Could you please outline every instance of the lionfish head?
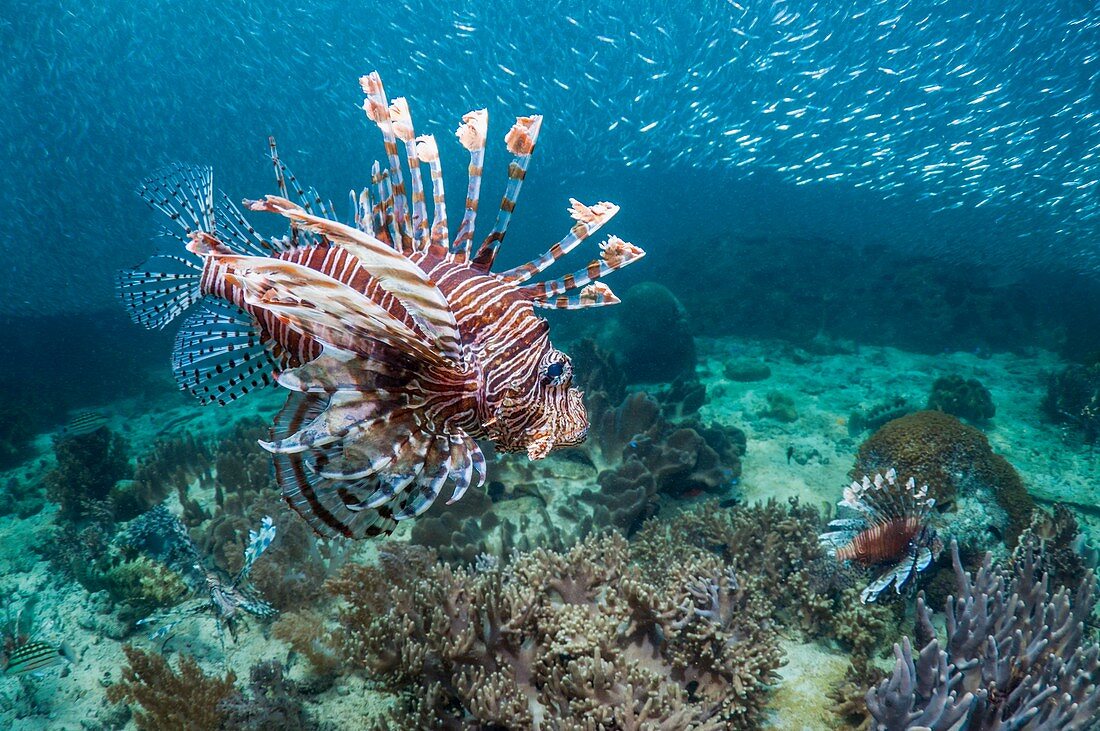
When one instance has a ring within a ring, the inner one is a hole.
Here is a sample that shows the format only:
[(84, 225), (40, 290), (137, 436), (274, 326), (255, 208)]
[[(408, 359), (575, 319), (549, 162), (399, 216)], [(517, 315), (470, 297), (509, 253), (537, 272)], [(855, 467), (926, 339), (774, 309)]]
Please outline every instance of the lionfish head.
[(527, 349), (528, 358), (509, 359), (510, 373), (502, 397), (493, 406), (494, 415), (489, 424), (494, 442), (500, 451), (526, 452), (531, 459), (541, 459), (556, 449), (581, 443), (586, 437), (589, 425), (581, 391), (573, 385), (573, 365), (568, 356), (550, 343), (545, 322), (531, 313), (531, 317), (538, 320), (541, 332), (534, 346)]

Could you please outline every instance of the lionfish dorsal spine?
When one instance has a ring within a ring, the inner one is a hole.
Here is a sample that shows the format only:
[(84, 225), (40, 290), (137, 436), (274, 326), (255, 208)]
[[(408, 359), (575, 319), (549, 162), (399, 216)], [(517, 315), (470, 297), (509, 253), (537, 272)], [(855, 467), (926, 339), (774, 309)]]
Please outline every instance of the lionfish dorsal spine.
[(397, 97), (390, 103), (389, 108), (391, 123), (396, 137), (400, 139), (405, 148), (410, 180), (411, 195), (413, 250), (422, 250), (428, 247), (429, 240), (428, 217), (426, 206), (425, 191), (420, 166), (420, 159), (416, 142), (416, 137), (411, 115), (407, 101), (404, 97)]
[(477, 217), (487, 135), (488, 113), (486, 109), (470, 111), (462, 117), (462, 121), (455, 134), (460, 143), (471, 154), (468, 169), (468, 184), (463, 217), (460, 227), (451, 248), (452, 252), (458, 261), (463, 261), (469, 257)]
[(434, 245), (449, 248), (449, 235), (446, 206), (444, 183), (438, 147), (434, 135), (427, 135), (416, 138), (417, 152), (419, 157), (429, 165), (432, 189), (433, 203), (433, 217), (430, 233), (430, 243)]
[(542, 121), (541, 114), (528, 117), (518, 117), (505, 139), (507, 148), (515, 157), (509, 166), (508, 181), (493, 228), (479, 248), (474, 258), (474, 265), (485, 271), (491, 270), (500, 246), (506, 234), (514, 210), (517, 204), (527, 169), (537, 141)]
[(524, 286), (520, 289), (535, 302), (545, 302), (575, 289), (581, 289), (617, 270), (630, 264), (644, 256), (643, 250), (615, 236), (611, 236), (600, 248), (601, 252), (600, 258), (590, 261), (586, 267), (558, 279)]
[(619, 206), (608, 202), (600, 202), (592, 206), (587, 206), (571, 198), (569, 212), (575, 222), (567, 234), (542, 255), (524, 264), (505, 271), (500, 274), (503, 279), (519, 283), (525, 282), (533, 276), (543, 271), (568, 253), (598, 230), (619, 212)]
[(397, 232), (396, 241), (403, 253), (411, 253), (413, 249), (413, 240), (406, 196), (394, 128), (392, 123), (388, 101), (380, 77), (376, 71), (360, 78), (361, 89), (366, 96), (363, 104), (363, 108), (369, 119), (378, 126), (383, 136), (383, 140), (389, 166), (389, 178), (393, 199), (393, 215)]

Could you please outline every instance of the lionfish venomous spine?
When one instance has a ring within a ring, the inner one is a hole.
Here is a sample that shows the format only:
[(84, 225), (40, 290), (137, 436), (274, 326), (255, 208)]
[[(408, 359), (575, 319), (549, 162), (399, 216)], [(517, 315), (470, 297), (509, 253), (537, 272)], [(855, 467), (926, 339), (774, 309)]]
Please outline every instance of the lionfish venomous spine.
[(942, 550), (942, 543), (930, 523), (936, 501), (928, 495), (927, 485), (917, 488), (913, 476), (904, 485), (898, 482), (895, 470), (891, 469), (884, 475), (876, 474), (872, 480), (865, 475), (861, 482), (853, 482), (844, 492), (844, 498), (837, 504), (860, 513), (860, 517), (834, 520), (828, 526), (835, 530), (820, 535), (820, 541), (836, 559), (852, 561), (868, 567), (885, 567), (884, 571), (862, 591), (861, 601), (874, 602), (881, 593), (893, 583), (898, 594), (912, 576), (926, 569)]
[[(584, 439), (589, 425), (568, 357), (550, 344), (547, 321), (534, 315), (534, 307), (569, 309), (615, 304), (618, 300), (600, 279), (644, 256), (644, 251), (612, 235), (587, 267), (549, 282), (528, 282), (610, 221), (619, 208), (606, 201), (590, 206), (571, 200), (572, 229), (542, 256), (504, 272), (491, 271), (520, 193), (543, 119), (539, 116), (519, 117), (504, 139), (511, 154), (507, 187), (492, 229), (475, 250), (473, 244), (487, 132), (487, 110), (466, 113), (456, 135), (470, 157), (465, 213), (451, 241), (438, 148), (432, 136), (416, 137), (406, 100), (388, 100), (377, 72), (361, 78), (366, 116), (382, 131), (387, 164), (374, 163), (370, 187), (351, 195), (354, 222), (341, 223), (315, 190), (302, 187), (269, 144), (279, 194), (243, 203), (248, 210), (277, 213), (289, 220), (289, 234), (278, 239), (261, 236), (225, 194), (214, 195), (211, 169), (177, 166), (144, 182), (140, 195), (183, 229), (175, 235), (198, 260), (170, 254), (119, 275), (119, 291), (135, 322), (160, 329), (193, 305), (200, 305), (179, 330), (171, 361), (179, 385), (207, 403), (227, 403), (252, 390), (275, 382), (291, 392), (263, 446), (273, 454), (277, 480), (288, 503), (322, 535), (360, 537), (390, 533), (398, 522), (429, 508), (445, 484), (454, 485), (450, 501), (458, 500), (475, 479), (484, 482), (484, 457), (474, 439), (490, 439), (501, 451), (526, 451), (532, 460)], [(433, 211), (429, 220), (423, 165), (428, 167)]]

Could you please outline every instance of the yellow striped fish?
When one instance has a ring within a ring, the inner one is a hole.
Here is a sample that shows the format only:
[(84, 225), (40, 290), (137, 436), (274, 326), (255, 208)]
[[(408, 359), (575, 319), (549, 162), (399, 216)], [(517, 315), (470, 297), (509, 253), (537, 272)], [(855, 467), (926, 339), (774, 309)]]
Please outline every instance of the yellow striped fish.
[(59, 645), (53, 645), (38, 641), (25, 644), (14, 649), (9, 653), (0, 652), (0, 667), (5, 675), (12, 676), (24, 674), (54, 666), (66, 661), (75, 663), (75, 654), (69, 643), (63, 642)]

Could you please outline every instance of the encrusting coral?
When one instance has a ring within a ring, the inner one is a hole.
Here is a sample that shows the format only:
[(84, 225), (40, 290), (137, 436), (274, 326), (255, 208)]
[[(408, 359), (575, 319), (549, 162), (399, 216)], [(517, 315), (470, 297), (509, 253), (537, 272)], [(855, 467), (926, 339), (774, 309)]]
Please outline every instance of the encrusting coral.
[(657, 512), (660, 496), (674, 498), (724, 494), (741, 474), (741, 461), (746, 449), (746, 434), (737, 428), (712, 424), (707, 427), (692, 416), (674, 421), (663, 416), (663, 404), (647, 393), (632, 393), (616, 408), (598, 394), (589, 400), (591, 426), (589, 442), (582, 450), (596, 470), (599, 488), (583, 491), (579, 499), (593, 506), (592, 523), (597, 526), (612, 526), (631, 534), (646, 520)]
[(976, 428), (964, 424), (955, 417), (939, 411), (921, 411), (887, 422), (861, 445), (851, 475), (856, 480), (895, 468), (900, 475), (912, 476), (929, 486), (929, 494), (935, 499), (938, 511), (953, 509), (957, 500), (964, 498), (980, 498), (985, 495), (1005, 512), (1004, 525), (990, 526), (1002, 531), (1004, 541), (1010, 546), (1014, 545), (1018, 535), (1029, 523), (1034, 504), (1017, 472), (1007, 460), (993, 452), (985, 435)]
[(717, 555), (699, 548), (657, 565), (634, 562), (629, 543), (616, 534), (592, 536), (566, 552), (539, 550), (517, 555), (511, 563), (474, 569), (436, 563), (427, 551), (394, 547), (378, 567), (349, 565), (329, 587), (347, 603), (341, 614), (346, 661), (379, 677), (400, 698), (394, 717), (378, 724), (382, 728), (469, 729), (490, 727), (548, 729), (735, 729), (755, 727), (781, 657), (770, 618), (773, 609), (749, 586), (756, 578), (739, 574)]
[(1087, 640), (1084, 627), (1095, 606), (1096, 579), (1091, 571), (1084, 573), (1073, 592), (1063, 586), (1051, 593), (1048, 574), (1039, 575), (1041, 560), (1032, 545), (1022, 545), (1010, 577), (994, 569), (990, 554), (973, 576), (963, 569), (956, 543), (951, 544), (958, 594), (946, 602), (946, 635), (942, 644), (936, 637), (930, 610), (920, 596), (917, 606), (918, 640), (923, 646), (915, 659), (908, 637), (895, 650), (896, 662), (892, 675), (867, 694), (867, 705), (878, 731), (919, 727), (939, 731), (964, 727), (972, 730), (997, 729), (1074, 731), (1094, 728), (1100, 709), (1100, 646)]

